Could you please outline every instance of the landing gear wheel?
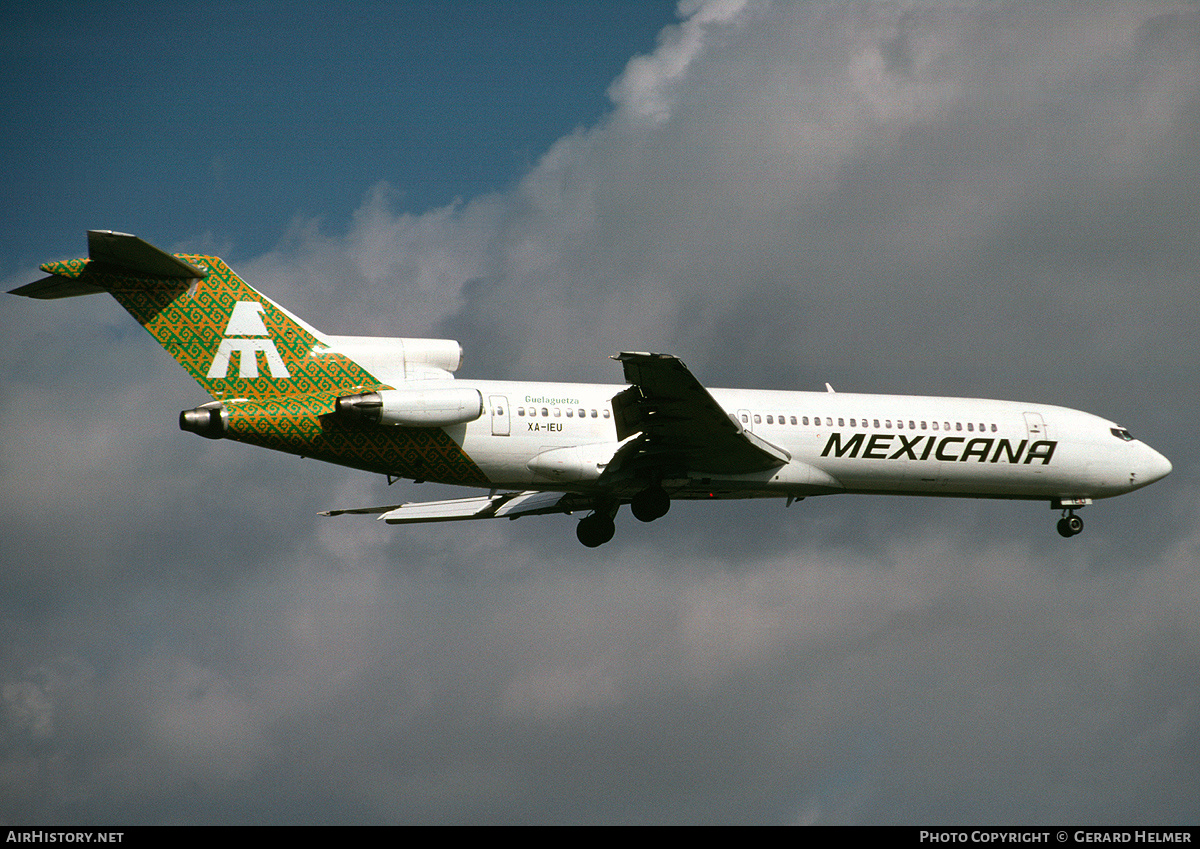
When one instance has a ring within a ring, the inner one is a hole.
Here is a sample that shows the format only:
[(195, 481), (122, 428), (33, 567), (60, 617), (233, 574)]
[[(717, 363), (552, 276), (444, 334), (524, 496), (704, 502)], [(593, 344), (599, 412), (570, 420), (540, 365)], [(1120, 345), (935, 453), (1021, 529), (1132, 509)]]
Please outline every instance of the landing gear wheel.
[(611, 540), (615, 534), (615, 524), (611, 518), (602, 514), (593, 514), (579, 521), (577, 528), (577, 537), (582, 544), (591, 548), (598, 547)]
[(666, 491), (659, 486), (654, 486), (640, 492), (632, 499), (630, 505), (631, 511), (636, 518), (643, 522), (651, 522), (665, 515), (670, 510), (670, 498)]
[(1060, 519), (1057, 524), (1057, 528), (1058, 532), (1061, 536), (1069, 538), (1081, 532), (1083, 528), (1083, 522), (1081, 518), (1073, 514), (1071, 514)]

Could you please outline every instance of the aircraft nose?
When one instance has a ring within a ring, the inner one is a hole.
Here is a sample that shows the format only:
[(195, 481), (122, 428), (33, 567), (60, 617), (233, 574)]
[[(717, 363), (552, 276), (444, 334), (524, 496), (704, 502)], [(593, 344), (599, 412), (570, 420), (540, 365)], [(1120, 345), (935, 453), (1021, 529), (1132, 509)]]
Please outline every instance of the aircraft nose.
[(1147, 456), (1145, 460), (1144, 481), (1147, 484), (1160, 480), (1170, 474), (1173, 468), (1171, 462), (1164, 456), (1155, 450), (1146, 446)]

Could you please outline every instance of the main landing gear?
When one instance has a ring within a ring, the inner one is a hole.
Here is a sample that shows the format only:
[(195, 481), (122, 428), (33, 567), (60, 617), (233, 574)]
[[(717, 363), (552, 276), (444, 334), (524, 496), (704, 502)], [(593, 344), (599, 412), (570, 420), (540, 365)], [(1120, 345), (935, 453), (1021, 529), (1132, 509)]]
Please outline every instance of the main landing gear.
[(595, 512), (580, 520), (577, 526), (577, 538), (584, 545), (590, 548), (598, 547), (611, 540), (615, 533), (615, 524), (613, 517), (604, 512)]
[(636, 518), (643, 522), (651, 522), (665, 515), (670, 510), (670, 498), (667, 492), (660, 486), (656, 485), (648, 488), (637, 494), (630, 503), (631, 511)]
[[(600, 546), (610, 541), (615, 533), (614, 517), (619, 506), (615, 504), (605, 505), (597, 505), (596, 510), (580, 521), (577, 526), (577, 537), (582, 544), (592, 548)], [(659, 485), (654, 485), (635, 495), (630, 502), (631, 511), (637, 519), (643, 522), (651, 522), (665, 515), (670, 510), (670, 495)]]
[(1082, 530), (1084, 525), (1082, 519), (1076, 515), (1073, 510), (1067, 509), (1062, 517), (1057, 524), (1057, 530), (1060, 535), (1066, 538), (1079, 534)]

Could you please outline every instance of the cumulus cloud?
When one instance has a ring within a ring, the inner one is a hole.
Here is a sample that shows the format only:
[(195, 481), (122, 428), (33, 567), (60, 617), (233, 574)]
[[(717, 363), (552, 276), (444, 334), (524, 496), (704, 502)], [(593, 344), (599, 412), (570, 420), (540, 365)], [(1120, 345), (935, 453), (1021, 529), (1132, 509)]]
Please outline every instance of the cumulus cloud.
[[(1179, 4), (778, 4), (729, 1), (685, 4), (652, 53), (634, 58), (610, 88), (611, 111), (556, 142), (513, 188), (426, 211), (398, 210), (395, 192), (381, 182), (338, 236), (303, 218), (273, 252), (237, 265), (246, 278), (329, 333), (458, 337), (468, 352), (464, 376), (620, 381), (608, 355), (627, 349), (676, 352), (709, 384), (1026, 397), (1117, 417), (1177, 462), (1171, 480), (1089, 511), (1087, 532), (1064, 547), (1044, 506), (843, 498), (782, 505), (680, 505), (652, 528), (622, 521), (616, 541), (596, 553), (577, 547), (569, 520), (392, 529), (359, 517), (319, 520), (318, 508), (445, 496), (242, 446), (171, 435), (174, 411), (195, 404), (198, 389), (110, 304), (94, 299), (15, 306), (0, 344), (6, 366), (0, 421), (24, 449), (1, 460), (9, 572), (21, 593), (6, 598), (0, 814), (18, 821), (384, 821), (1177, 822), (1193, 814), (1200, 726), (1198, 583), (1200, 504), (1193, 480), (1196, 453), (1179, 426), (1194, 416), (1200, 175), (1200, 23), (1193, 7)], [(62, 336), (77, 337), (89, 356), (63, 355)]]

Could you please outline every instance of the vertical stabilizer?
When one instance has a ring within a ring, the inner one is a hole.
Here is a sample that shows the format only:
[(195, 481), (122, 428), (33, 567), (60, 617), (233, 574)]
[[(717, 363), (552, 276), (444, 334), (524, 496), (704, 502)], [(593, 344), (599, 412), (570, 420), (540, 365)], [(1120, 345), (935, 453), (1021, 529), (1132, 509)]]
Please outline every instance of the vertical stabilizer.
[(51, 276), (14, 290), (13, 294), (37, 298), (60, 298), (108, 291), (215, 399), (256, 398), (294, 394), (350, 393), (382, 387), (380, 381), (347, 356), (329, 350), (308, 327), (247, 284), (218, 257), (186, 254), (172, 255), (132, 235), (107, 231), (88, 231), (89, 258), (48, 263), (41, 267)]

